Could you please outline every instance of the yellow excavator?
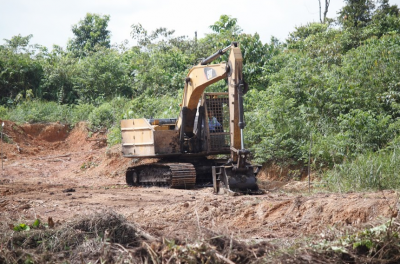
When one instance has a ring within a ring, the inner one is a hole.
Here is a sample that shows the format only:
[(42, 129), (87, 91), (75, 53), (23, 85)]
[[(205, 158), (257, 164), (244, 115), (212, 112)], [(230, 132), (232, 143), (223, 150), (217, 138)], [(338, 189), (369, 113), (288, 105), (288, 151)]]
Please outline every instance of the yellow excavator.
[[(198, 65), (192, 67), (185, 78), (185, 82), (180, 114), (178, 118), (164, 119), (129, 119), (121, 121), (122, 145), (123, 156), (129, 158), (159, 158), (157, 162), (129, 167), (126, 172), (126, 181), (128, 185), (152, 185), (167, 186), (173, 188), (192, 188), (196, 185), (211, 183), (216, 193), (226, 190), (231, 192), (250, 193), (259, 191), (256, 181), (259, 166), (250, 164), (248, 160), (250, 153), (244, 146), (243, 131), (245, 127), (243, 108), (243, 95), (247, 87), (242, 74), (243, 59), (239, 44), (234, 42), (227, 47), (202, 60)], [(208, 86), (222, 79), (227, 79), (228, 92), (204, 92)], [(229, 51), (229, 61), (215, 64), (210, 63)], [(220, 154), (231, 154), (229, 159), (220, 159), (212, 158)]]

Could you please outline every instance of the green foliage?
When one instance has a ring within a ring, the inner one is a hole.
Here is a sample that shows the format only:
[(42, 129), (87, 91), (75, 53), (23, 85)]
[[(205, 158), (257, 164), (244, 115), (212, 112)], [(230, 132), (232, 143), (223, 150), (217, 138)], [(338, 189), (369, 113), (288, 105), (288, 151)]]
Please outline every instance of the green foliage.
[[(399, 27), (400, 22), (399, 19), (399, 9), (396, 5), (390, 6), (387, 0), (375, 1), (370, 0), (366, 1), (349, 0), (345, 6), (340, 10), (338, 20), (339, 24), (342, 25), (345, 38), (345, 42), (347, 42), (347, 49), (355, 48), (361, 45), (363, 41), (373, 37), (381, 37), (387, 34), (394, 34), (399, 33), (400, 28)], [(375, 2), (380, 5), (376, 8)]]
[(42, 98), (46, 100), (56, 101), (61, 104), (64, 103), (75, 103), (78, 98), (78, 94), (74, 89), (74, 79), (77, 74), (77, 65), (78, 61), (74, 58), (70, 56), (58, 46), (54, 46), (52, 52), (44, 54), (41, 62), (43, 66), (44, 73), (39, 88), (38, 97)]
[(124, 112), (122, 117), (123, 119), (136, 118), (177, 118), (180, 110), (179, 105), (181, 97), (181, 92), (175, 96), (171, 96), (153, 97), (141, 96), (132, 100), (132, 101), (128, 109)]
[(32, 227), (33, 228), (38, 228), (39, 227), (41, 222), (39, 221), (41, 220), (37, 219), (33, 222)]
[(95, 108), (92, 104), (78, 104), (80, 105), (76, 105), (71, 108), (71, 112), (69, 122), (70, 124), (74, 125), (79, 122), (82, 121), (87, 121), (89, 120), (89, 116)]
[(399, 131), (396, 121), (399, 116), (397, 96), (400, 80), (396, 70), (400, 64), (400, 38), (397, 34), (369, 39), (359, 47), (348, 51), (346, 45), (342, 44), (344, 34), (336, 29), (330, 29), (325, 26), (315, 26), (310, 24), (311, 29), (300, 28), (301, 32), (294, 33), (289, 46), (292, 51), (277, 54), (273, 59), (280, 62), (280, 67), (268, 76), (269, 86), (265, 92), (252, 91), (246, 95), (247, 123), (248, 140), (257, 160), (263, 162), (270, 160), (299, 162), (308, 160), (309, 147), (311, 143), (313, 164), (317, 168), (330, 167), (347, 159), (369, 151), (376, 151), (386, 146)]
[(149, 34), (140, 24), (137, 25), (132, 25), (132, 38), (139, 44), (125, 54), (130, 63), (131, 76), (133, 77), (133, 94), (136, 96), (146, 93), (149, 97), (170, 94), (175, 94), (183, 88), (183, 82), (188, 70), (192, 65), (197, 63), (197, 59), (201, 56), (205, 56), (201, 45), (197, 43), (197, 40), (191, 40), (184, 36), (174, 37), (174, 31), (170, 31), (165, 28), (159, 28)]
[[(257, 33), (253, 35), (242, 33), (242, 30), (238, 24), (236, 19), (226, 15), (221, 15), (220, 20), (209, 27), (215, 32), (213, 33), (207, 34), (205, 38), (199, 40), (199, 47), (202, 47), (203, 57), (207, 57), (216, 51), (229, 45), (233, 42), (239, 42), (242, 51), (244, 68), (243, 69), (244, 78), (250, 89), (265, 90), (269, 84), (269, 79), (265, 75), (266, 73), (277, 70), (275, 68), (280, 66), (274, 61), (269, 61), (282, 51), (283, 46), (276, 38), (272, 37), (270, 44), (267, 43), (263, 44), (260, 37)], [(225, 82), (219, 82), (210, 87), (212, 91), (226, 91), (227, 86)], [(228, 54), (226, 54), (213, 62), (217, 63), (228, 60)]]
[(121, 129), (120, 124), (118, 124), (109, 129), (108, 133), (107, 134), (107, 143), (110, 147), (111, 146), (122, 143), (121, 142)]
[(114, 118), (113, 114), (112, 107), (109, 103), (105, 103), (94, 109), (90, 114), (88, 118), (89, 123), (91, 129), (95, 129), (96, 130), (100, 129), (104, 127), (106, 128), (110, 128), (114, 122)]
[(114, 50), (99, 48), (97, 51), (82, 59), (74, 65), (74, 69), (75, 73), (72, 79), (73, 89), (79, 99), (77, 101), (81, 103), (93, 103), (97, 105), (101, 103), (105, 100), (109, 100), (117, 96), (124, 96), (129, 97), (133, 94), (130, 86), (132, 81), (129, 72), (129, 68), (123, 56)]
[(23, 37), (19, 35), (20, 36), (14, 37), (10, 40), (4, 40), (8, 43), (4, 46), (0, 46), (0, 104), (12, 104), (15, 97), (20, 93), (25, 93), (25, 91), (30, 89), (34, 91), (35, 96), (43, 74), (43, 69), (41, 64), (33, 58), (33, 52), (26, 48), (29, 42), (29, 40), (32, 36)]
[[(186, 54), (174, 47), (169, 47), (165, 49), (160, 49), (159, 47), (155, 47), (150, 53), (140, 51), (134, 55), (137, 60), (132, 60), (131, 64), (133, 81), (133, 93), (137, 96), (145, 93), (149, 96), (159, 96), (167, 93), (172, 94), (182, 89), (183, 85), (183, 80), (192, 61), (194, 58)], [(153, 49), (153, 46), (148, 48)]]
[(290, 33), (289, 32), (289, 37), (287, 40), (288, 47), (293, 49), (294, 48), (300, 48), (295, 45), (300, 44), (304, 41), (309, 37), (326, 32), (328, 28), (329, 24), (313, 23), (308, 23), (307, 25), (303, 26), (296, 27), (296, 30)]
[(338, 118), (339, 129), (345, 136), (349, 142), (348, 149), (351, 153), (361, 153), (367, 149), (376, 151), (385, 146), (391, 137), (393, 131), (389, 131), (389, 123), (391, 123), (391, 116), (383, 116), (381, 115), (377, 116), (371, 111), (363, 111), (359, 109), (352, 110), (347, 114), (341, 114)]
[(372, 14), (375, 7), (374, 0), (345, 0), (346, 5), (339, 11), (339, 21), (341, 25), (345, 28), (357, 29), (366, 26), (371, 20)]
[(136, 40), (138, 45), (143, 47), (147, 47), (155, 44), (156, 43), (164, 42), (165, 44), (169, 42), (175, 31), (173, 30), (169, 30), (165, 28), (158, 28), (154, 31), (150, 33), (148, 33), (148, 31), (144, 29), (142, 25), (139, 23), (140, 24), (135, 24), (131, 25), (132, 30), (131, 33), (131, 37), (135, 40)]
[(4, 106), (0, 105), (0, 119), (4, 120), (8, 120), (9, 119), (8, 112), (8, 108)]
[(227, 15), (221, 15), (219, 20), (209, 27), (215, 32), (218, 33), (226, 33), (224, 32), (234, 33), (238, 34), (242, 32), (242, 30), (237, 24), (237, 19), (235, 18), (233, 18)]
[(20, 123), (29, 122), (56, 122), (58, 121), (68, 123), (74, 125), (81, 121), (88, 121), (91, 113), (95, 108), (92, 104), (70, 105), (72, 106), (64, 105), (60, 105), (54, 102), (50, 102), (35, 100), (32, 101), (26, 101), (21, 103), (14, 107), (7, 109), (1, 106), (0, 107), (0, 118), (2, 118), (1, 109), (6, 109), (5, 116), (3, 119), (5, 119)]
[(400, 186), (400, 179), (399, 175), (400, 165), (400, 149), (399, 144), (395, 146), (381, 151), (375, 152), (370, 151), (359, 155), (353, 160), (347, 160), (341, 164), (337, 164), (333, 169), (326, 172), (323, 177), (323, 181), (327, 183), (327, 187), (335, 191), (341, 191), (345, 192), (352, 191), (358, 191), (392, 189), (398, 189)]
[(399, 15), (400, 11), (397, 5), (390, 6), (387, 0), (380, 0), (381, 4), (374, 13), (371, 20), (370, 24), (366, 27), (366, 31), (370, 35), (374, 35), (380, 37), (386, 33), (395, 34), (400, 34), (400, 17)]
[[(342, 256), (342, 261), (334, 261), (337, 262), (348, 262), (349, 256), (353, 257), (352, 262), (357, 263), (393, 263), (397, 262), (400, 248), (399, 245), (399, 228), (394, 218), (382, 224), (367, 228), (363, 230), (354, 232), (334, 230), (339, 234), (335, 234), (328, 239), (322, 242), (311, 242), (313, 248), (306, 251), (324, 252), (325, 256), (332, 255)], [(395, 214), (397, 208), (394, 208), (389, 205), (391, 213)]]
[(107, 28), (110, 16), (106, 15), (103, 16), (96, 14), (87, 13), (84, 19), (77, 24), (72, 26), (72, 31), (75, 37), (69, 41), (68, 46), (68, 50), (72, 52), (77, 56), (87, 56), (91, 52), (95, 51), (97, 46), (98, 47), (110, 48), (110, 32)]
[(19, 34), (20, 35), (14, 36), (9, 40), (5, 39), (3, 40), (6, 42), (5, 47), (9, 49), (14, 53), (20, 53), (23, 51), (27, 52), (28, 50), (30, 39), (34, 36), (31, 34), (29, 35), (24, 37)]
[(28, 231), (30, 230), (30, 226), (26, 224), (22, 223), (20, 224), (18, 224), (13, 227), (13, 230), (18, 232), (23, 231)]
[(70, 113), (70, 108), (66, 105), (60, 105), (55, 102), (48, 102), (36, 100), (31, 101), (25, 101), (17, 105), (16, 107), (9, 110), (8, 116), (10, 120), (20, 123), (27, 122), (31, 123), (38, 122), (54, 122), (58, 121), (63, 122), (68, 122)]

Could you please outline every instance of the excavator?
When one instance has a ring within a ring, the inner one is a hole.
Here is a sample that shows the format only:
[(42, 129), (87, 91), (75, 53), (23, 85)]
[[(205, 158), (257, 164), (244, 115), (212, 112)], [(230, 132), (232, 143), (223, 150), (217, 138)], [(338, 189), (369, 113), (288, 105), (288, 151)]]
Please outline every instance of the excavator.
[[(243, 131), (245, 127), (243, 108), (243, 96), (247, 87), (242, 73), (243, 61), (242, 55), (238, 42), (232, 42), (229, 46), (202, 60), (190, 69), (184, 81), (184, 90), (179, 117), (167, 119), (126, 119), (121, 121), (122, 147), (122, 153), (124, 157), (133, 159), (148, 158), (157, 158), (157, 162), (130, 166), (126, 172), (126, 184), (131, 185), (152, 186), (154, 185), (189, 189), (197, 185), (212, 183), (215, 193), (227, 192), (238, 193), (250, 193), (259, 191), (256, 177), (260, 166), (248, 163), (250, 151), (244, 148), (244, 138)], [(223, 79), (227, 80), (228, 92), (205, 92), (206, 88), (212, 84)], [(229, 51), (229, 61), (215, 64), (210, 63)], [(223, 159), (216, 158), (222, 154), (230, 157)]]

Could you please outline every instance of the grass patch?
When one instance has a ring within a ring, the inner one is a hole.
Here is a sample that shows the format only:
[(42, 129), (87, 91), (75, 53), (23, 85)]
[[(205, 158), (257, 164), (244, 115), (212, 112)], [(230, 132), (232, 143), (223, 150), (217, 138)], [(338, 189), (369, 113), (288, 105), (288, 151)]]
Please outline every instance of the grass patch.
[(67, 122), (69, 118), (70, 111), (70, 107), (67, 105), (60, 105), (54, 102), (50, 102), (40, 101), (35, 100), (33, 101), (26, 101), (20, 104), (13, 108), (9, 108), (8, 116), (9, 120), (19, 123), (23, 123), (28, 122), (28, 123), (49, 122), (54, 122), (58, 121), (63, 122)]
[(322, 180), (326, 183), (328, 188), (334, 191), (339, 191), (343, 192), (354, 191), (379, 190), (390, 189), (396, 189), (400, 188), (400, 179), (399, 175), (400, 167), (400, 145), (396, 145), (377, 152), (368, 152), (358, 156), (354, 160), (346, 161), (341, 164), (337, 164), (333, 169), (326, 172)]

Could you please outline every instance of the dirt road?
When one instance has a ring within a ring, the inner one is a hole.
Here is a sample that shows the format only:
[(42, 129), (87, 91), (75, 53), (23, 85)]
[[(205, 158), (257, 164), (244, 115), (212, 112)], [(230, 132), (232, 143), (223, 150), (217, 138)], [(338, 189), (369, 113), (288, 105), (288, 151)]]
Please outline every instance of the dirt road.
[[(106, 209), (115, 211), (140, 225), (143, 229), (152, 234), (183, 239), (201, 236), (201, 226), (223, 234), (230, 235), (243, 240), (257, 240), (292, 239), (307, 235), (321, 237), (327, 236), (334, 226), (347, 227), (361, 227), (382, 222), (386, 219), (397, 215), (397, 194), (392, 191), (372, 193), (360, 193), (342, 194), (315, 192), (309, 194), (303, 190), (306, 185), (301, 182), (292, 182), (275, 190), (267, 190), (266, 194), (253, 196), (219, 196), (212, 194), (211, 188), (206, 188), (191, 190), (178, 190), (154, 187), (150, 188), (129, 187), (125, 185), (124, 173), (131, 160), (122, 158), (118, 146), (109, 149), (104, 143), (105, 134), (96, 133), (88, 140), (88, 132), (83, 124), (78, 124), (71, 132), (67, 126), (60, 124), (28, 124), (20, 126), (6, 121), (5, 134), (9, 143), (3, 143), (4, 165), (0, 178), (0, 221), (2, 225), (20, 222), (38, 218), (45, 219), (51, 217), (57, 223), (73, 220), (76, 216)], [(289, 186), (298, 186), (299, 192), (287, 192)]]

